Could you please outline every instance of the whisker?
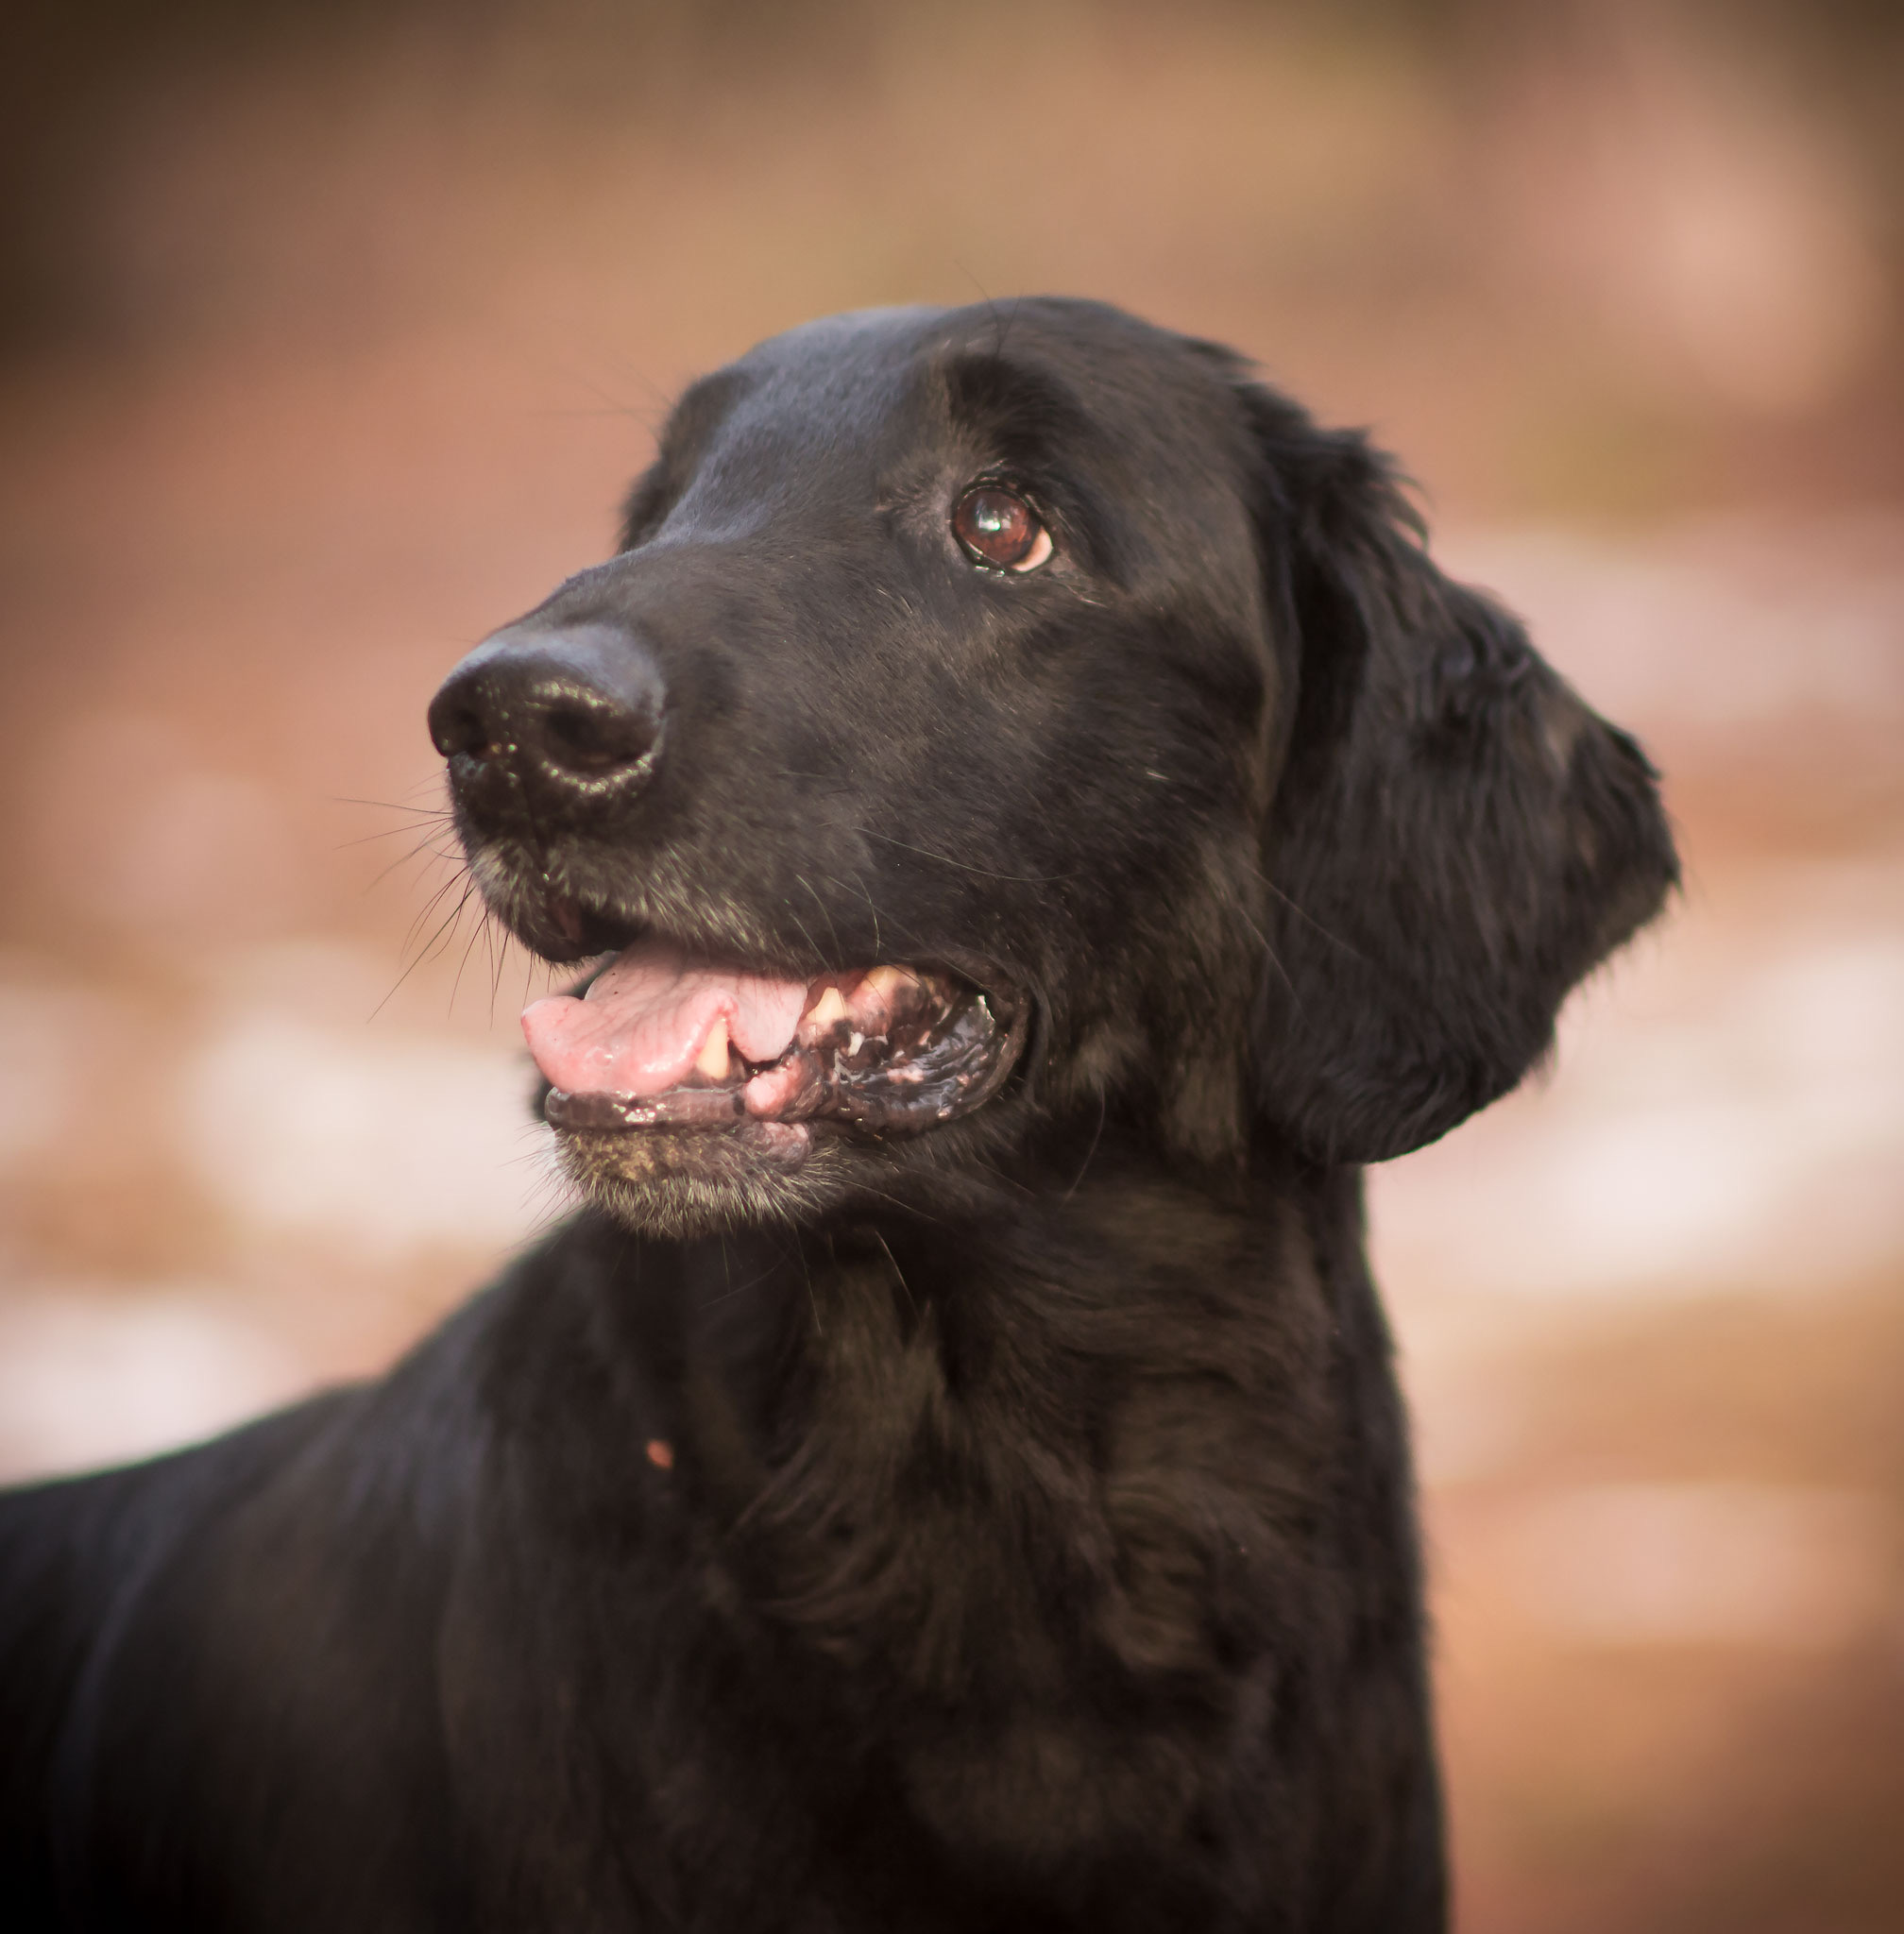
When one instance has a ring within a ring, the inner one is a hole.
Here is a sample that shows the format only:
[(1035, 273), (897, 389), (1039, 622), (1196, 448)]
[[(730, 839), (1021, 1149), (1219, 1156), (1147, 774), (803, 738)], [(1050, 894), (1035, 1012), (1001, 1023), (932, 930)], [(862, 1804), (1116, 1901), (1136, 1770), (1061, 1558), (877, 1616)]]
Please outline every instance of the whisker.
[(802, 874), (796, 873), (794, 877), (814, 900), (827, 923), (833, 942), (833, 958), (844, 959), (844, 953), (841, 945), (840, 937), (829, 908), (814, 888)]
[(1267, 876), (1257, 871), (1255, 875), (1271, 894), (1319, 936), (1357, 959), (1368, 964), (1367, 957), (1359, 949), (1318, 921)]
[(1293, 993), (1294, 984), (1280, 959), (1273, 945), (1243, 908), (1232, 901), (1230, 909), (1247, 929), (1262, 949), (1268, 963), (1273, 966)]
[(488, 1014), (489, 1023), (494, 1026), (496, 1006), (500, 993), (500, 984), (509, 939), (506, 929), (502, 930), (500, 942), (498, 936), (499, 924), (491, 910), (485, 908), (483, 929), (491, 967), (491, 982)]
[(432, 845), (427, 837), (409, 851), (384, 867), (367, 882), (363, 891), (366, 894), (396, 872), (427, 853), (436, 860), (460, 865), (462, 860), (460, 850), (446, 851)]
[[(450, 914), (436, 929), (424, 948), (417, 952), (367, 1017), (374, 1020), (418, 966), (434, 957), (444, 935), (452, 931), (476, 886), (472, 879), (465, 884), (463, 893)], [(430, 911), (437, 905), (448, 890), (447, 886), (432, 900)], [(421, 919), (413, 925), (413, 933), (421, 923)]]
[[(334, 850), (345, 850), (384, 840), (416, 833), (417, 826), (413, 823), (384, 829), (338, 842)], [(435, 817), (447, 823), (450, 816), (446, 813), (439, 815), (423, 815), (422, 817)]]
[(1062, 883), (1076, 878), (1076, 874), (1049, 875), (1025, 875), (983, 868), (910, 843), (863, 826), (854, 828), (863, 837), (874, 839), (944, 865), (979, 876), (1015, 883), (1037, 884)]
[(452, 983), (448, 1005), (449, 1011), (453, 1013), (456, 997), (460, 990), (461, 980), (468, 963), (469, 958), (477, 941), (484, 933), (484, 923), (481, 919), (467, 940)]
[(456, 888), (459, 880), (467, 878), (467, 869), (457, 869), (432, 895), (412, 922), (401, 942), (401, 951), (408, 952), (413, 944), (416, 936), (447, 896)]
[(1099, 1145), (1108, 1112), (1108, 1099), (1100, 1093), (1100, 1108), (1097, 1125), (1078, 1173), (1061, 1199), (1064, 1204), (1070, 1201), (1080, 1185)]
[[(448, 815), (450, 808), (446, 806), (428, 807), (413, 805), (404, 800), (391, 801), (348, 795), (328, 795), (329, 803), (360, 806), (384, 810), (416, 813), (434, 812)], [(435, 788), (441, 785), (441, 774), (434, 774), (407, 788), (407, 792), (413, 794), (427, 787)]]
[(787, 908), (788, 914), (802, 935), (816, 959), (823, 960), (826, 959), (824, 951), (819, 947), (811, 933), (790, 905)]
[(874, 936), (874, 950), (876, 957), (883, 953), (880, 939), (878, 909), (864, 883), (863, 875), (856, 874), (854, 885), (867, 904), (873, 921)]
[(907, 1302), (916, 1325), (920, 1315), (919, 1307), (890, 1247), (881, 1232), (876, 1228), (872, 1232), (875, 1240), (878, 1245)]

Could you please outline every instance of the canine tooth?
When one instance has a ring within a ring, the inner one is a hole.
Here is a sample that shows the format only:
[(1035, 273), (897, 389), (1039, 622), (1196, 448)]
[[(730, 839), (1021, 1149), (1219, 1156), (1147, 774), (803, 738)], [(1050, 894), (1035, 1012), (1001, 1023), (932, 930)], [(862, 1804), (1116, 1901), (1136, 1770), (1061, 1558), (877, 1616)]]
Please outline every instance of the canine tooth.
[(806, 1024), (814, 1029), (824, 1030), (847, 1017), (848, 1009), (837, 985), (829, 984), (819, 999), (805, 1017)]
[(861, 984), (863, 989), (884, 1001), (890, 1001), (898, 989), (912, 982), (914, 977), (907, 969), (888, 964), (881, 964), (869, 971), (864, 976)]
[(729, 1049), (727, 1023), (724, 1015), (716, 1018), (695, 1062), (696, 1069), (710, 1079), (724, 1080), (729, 1073)]

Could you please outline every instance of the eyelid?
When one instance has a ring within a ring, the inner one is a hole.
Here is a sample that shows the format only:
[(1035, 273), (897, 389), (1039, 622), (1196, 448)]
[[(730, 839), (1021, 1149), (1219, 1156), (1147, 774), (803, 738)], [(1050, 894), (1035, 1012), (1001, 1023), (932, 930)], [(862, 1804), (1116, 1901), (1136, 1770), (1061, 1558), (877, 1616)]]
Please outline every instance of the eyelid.
[(960, 500), (976, 490), (995, 489), (1019, 498), (1029, 507), (1042, 522), (1046, 520), (1040, 490), (1015, 472), (1000, 469), (985, 469), (970, 479), (958, 493)]

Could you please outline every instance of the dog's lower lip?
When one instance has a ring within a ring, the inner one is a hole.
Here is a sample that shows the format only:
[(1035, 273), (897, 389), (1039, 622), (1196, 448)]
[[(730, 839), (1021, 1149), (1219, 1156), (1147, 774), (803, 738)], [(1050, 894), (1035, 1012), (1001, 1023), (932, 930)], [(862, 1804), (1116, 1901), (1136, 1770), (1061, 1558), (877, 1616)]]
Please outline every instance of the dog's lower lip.
[(552, 1088), (545, 1105), (545, 1117), (557, 1128), (580, 1131), (631, 1131), (656, 1128), (706, 1128), (734, 1126), (746, 1117), (739, 1090), (734, 1088), (678, 1089), (659, 1096), (644, 1097), (600, 1093), (574, 1094)]

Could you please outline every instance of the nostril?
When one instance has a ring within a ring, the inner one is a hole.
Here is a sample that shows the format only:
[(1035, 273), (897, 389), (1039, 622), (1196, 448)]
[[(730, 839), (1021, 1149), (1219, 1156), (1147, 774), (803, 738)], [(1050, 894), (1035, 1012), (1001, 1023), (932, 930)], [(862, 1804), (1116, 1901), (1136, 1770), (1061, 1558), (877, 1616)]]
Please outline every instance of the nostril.
[(444, 757), (481, 753), (489, 744), (490, 733), (483, 713), (467, 696), (447, 688), (438, 694), (429, 708), (428, 726), (434, 748)]
[(570, 699), (545, 706), (541, 721), (547, 757), (556, 767), (581, 773), (602, 773), (637, 763), (652, 750), (655, 737), (654, 722), (645, 709), (630, 710), (610, 704)]

